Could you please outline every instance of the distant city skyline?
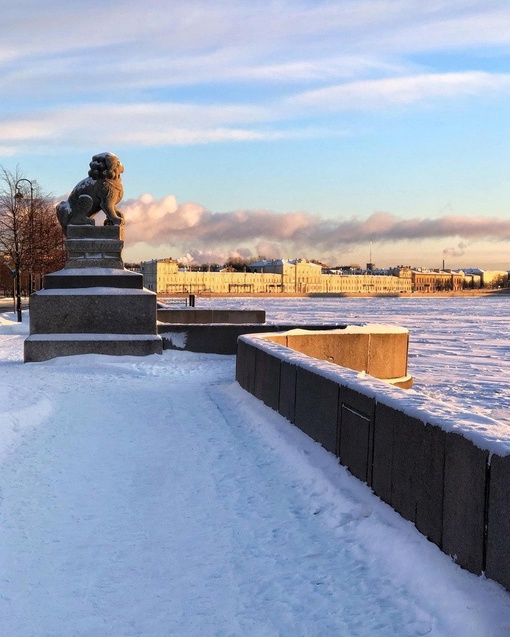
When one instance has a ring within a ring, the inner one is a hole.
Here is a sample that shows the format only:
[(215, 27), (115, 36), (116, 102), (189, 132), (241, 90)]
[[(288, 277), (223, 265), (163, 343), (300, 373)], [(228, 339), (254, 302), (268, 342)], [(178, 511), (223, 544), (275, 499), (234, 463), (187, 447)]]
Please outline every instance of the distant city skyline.
[(373, 262), (384, 268), (399, 263), (427, 267), (506, 269), (510, 268), (510, 128), (507, 115), (510, 92), (510, 6), (501, 0), (452, 0), (448, 3), (422, 3), (417, 0), (273, 1), (195, 0), (185, 3), (119, 1), (82, 3), (74, 0), (28, 1), (3, 7), (3, 34), (0, 49), (0, 165), (11, 171), (18, 169), (60, 199), (86, 174), (93, 153), (114, 151), (125, 165), (123, 209), (127, 218), (125, 260), (132, 261), (168, 257), (221, 262), (230, 256), (323, 259), (334, 264)]

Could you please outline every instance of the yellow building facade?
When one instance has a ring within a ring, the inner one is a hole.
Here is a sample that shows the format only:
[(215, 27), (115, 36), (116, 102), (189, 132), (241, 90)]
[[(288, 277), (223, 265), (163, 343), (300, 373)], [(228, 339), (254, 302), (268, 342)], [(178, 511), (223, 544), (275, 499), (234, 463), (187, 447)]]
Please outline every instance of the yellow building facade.
[(367, 275), (323, 274), (321, 266), (304, 260), (267, 262), (262, 265), (254, 264), (249, 268), (257, 271), (234, 272), (230, 271), (210, 272), (180, 270), (177, 262), (171, 259), (160, 259), (140, 263), (140, 270), (143, 275), (145, 288), (162, 295), (211, 293), (215, 294), (307, 294), (312, 293), (345, 294), (377, 294), (410, 293), (412, 283), (410, 278), (387, 275)]

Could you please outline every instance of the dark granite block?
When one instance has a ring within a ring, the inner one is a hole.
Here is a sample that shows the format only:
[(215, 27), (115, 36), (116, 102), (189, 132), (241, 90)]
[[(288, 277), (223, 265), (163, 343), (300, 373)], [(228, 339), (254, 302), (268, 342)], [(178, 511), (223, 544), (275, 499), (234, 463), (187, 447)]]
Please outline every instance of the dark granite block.
[(413, 522), (422, 533), (439, 546), (441, 545), (443, 522), (443, 488), (445, 432), (394, 408), (378, 403), (376, 407), (374, 442), (374, 473), (372, 486), (376, 494), (389, 504), (404, 517)]
[[(342, 440), (348, 434), (343, 430), (344, 421), (342, 414), (341, 408), (339, 408), (339, 421), (337, 443), (337, 453), (340, 457), (342, 464), (346, 464), (343, 460), (345, 453), (351, 453), (350, 462), (354, 462), (353, 454), (354, 450), (353, 444), (358, 445), (362, 443), (364, 450), (366, 446), (366, 456), (364, 451), (356, 450), (358, 457), (356, 463), (358, 468), (353, 470), (348, 464), (350, 470), (356, 475), (355, 471), (360, 471), (359, 463), (364, 457), (363, 464), (366, 469), (362, 469), (359, 477), (371, 485), (372, 477), (373, 451), (374, 417), (375, 411), (375, 399), (351, 388), (341, 385), (339, 397), (340, 405), (344, 405), (352, 411), (352, 416), (358, 414), (365, 418), (368, 422), (362, 425), (362, 431), (357, 432), (351, 431), (351, 435), (354, 435), (354, 441)], [(366, 439), (364, 431), (365, 427), (368, 427), (366, 431)], [(352, 418), (348, 421), (352, 426)], [(350, 451), (346, 451), (349, 446)], [(344, 455), (342, 457), (342, 447)]]
[(101, 226), (89, 225), (70, 225), (67, 226), (66, 235), (68, 239), (118, 240), (123, 240), (123, 226), (105, 225)]
[(144, 356), (163, 353), (161, 339), (158, 335), (125, 335), (121, 334), (115, 335), (78, 335), (74, 334), (60, 335), (31, 335), (24, 342), (24, 362), (42, 362), (57, 357), (87, 354), (98, 354), (116, 356)]
[(157, 313), (158, 320), (164, 323), (175, 324), (217, 324), (240, 325), (265, 324), (265, 311), (261, 310), (228, 310), (198, 309), (189, 307), (184, 309), (168, 308), (158, 308)]
[(124, 334), (153, 334), (157, 333), (156, 322), (156, 294), (145, 290), (114, 290), (106, 289), (100, 293), (93, 289), (87, 290), (50, 291), (45, 290), (32, 294), (30, 298), (30, 334), (69, 334), (90, 333), (107, 334), (115, 333)]
[(484, 538), (485, 516), (486, 481), (488, 457), (488, 451), (477, 448), (473, 443), (457, 433), (446, 432), (445, 455), (443, 525), (442, 551), (454, 558), (459, 565), (476, 574), (481, 574), (484, 567)]
[(391, 503), (394, 509), (406, 519), (415, 523), (416, 514), (420, 492), (421, 481), (419, 475), (419, 465), (425, 431), (424, 423), (397, 410), (393, 410), (393, 428), (392, 490)]
[(280, 384), (280, 359), (272, 354), (261, 349), (256, 349), (255, 360), (256, 374), (254, 395), (261, 400), (268, 406), (276, 410), (278, 409)]
[(510, 590), (510, 456), (502, 457), (494, 455), (491, 460), (489, 496), (488, 502), (486, 572), (487, 577), (495, 580)]
[(282, 359), (280, 367), (280, 386), (278, 410), (281, 415), (293, 423), (295, 422), (295, 411), (296, 389), (297, 369), (296, 365)]
[(256, 349), (251, 345), (241, 341), (238, 342), (238, 354), (236, 366), (236, 379), (245, 390), (253, 394), (255, 389), (255, 361)]
[[(239, 340), (237, 344), (236, 367), (235, 376), (236, 380), (243, 389), (246, 389), (246, 378), (247, 374), (246, 369), (246, 354), (248, 346), (243, 341)], [(165, 349), (169, 349), (167, 342), (166, 343), (167, 339), (164, 339), (164, 346), (166, 345)]]
[(295, 425), (321, 444), (326, 450), (336, 453), (337, 441), (338, 401), (339, 388), (338, 384), (329, 379), (325, 378), (314, 372), (297, 367)]
[(371, 425), (370, 417), (352, 408), (344, 402), (341, 402), (340, 413), (340, 428), (341, 432), (339, 446), (339, 455), (341, 464), (347, 467), (353, 475), (367, 483), (368, 481), (368, 471), (371, 460), (369, 456)]
[[(213, 353), (225, 355), (235, 355), (237, 352), (237, 343), (238, 337), (245, 333), (256, 330), (255, 326), (228, 325), (208, 324), (164, 324), (158, 323), (158, 333), (164, 338), (164, 349), (184, 349), (192, 352)], [(174, 340), (173, 335), (182, 334), (185, 340), (183, 347), (177, 339), (177, 346), (173, 342)]]
[(435, 426), (427, 424), (420, 436), (422, 445), (421, 451), (418, 455), (415, 475), (417, 496), (415, 524), (418, 530), (439, 547), (442, 542), (443, 516), (445, 448), (446, 432)]
[(375, 407), (374, 430), (373, 459), (373, 472), (371, 485), (374, 493), (382, 499), (385, 503), (391, 504), (392, 498), (392, 470), (393, 460), (394, 430), (395, 410), (381, 403), (376, 403)]
[(78, 269), (61, 270), (44, 276), (44, 289), (72, 289), (98, 287), (124, 288), (127, 289), (143, 289), (143, 277), (141, 274), (125, 270), (119, 270), (112, 269), (109, 271), (99, 268), (95, 268), (82, 272)]

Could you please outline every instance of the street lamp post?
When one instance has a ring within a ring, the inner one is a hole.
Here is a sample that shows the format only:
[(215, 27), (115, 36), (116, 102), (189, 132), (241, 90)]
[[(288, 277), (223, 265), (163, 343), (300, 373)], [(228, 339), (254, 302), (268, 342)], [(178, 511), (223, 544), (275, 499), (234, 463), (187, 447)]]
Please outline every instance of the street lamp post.
[(20, 190), (19, 185), (22, 181), (28, 183), (30, 188), (30, 208), (29, 217), (30, 223), (29, 264), (29, 294), (31, 294), (33, 290), (33, 244), (34, 240), (33, 233), (33, 217), (34, 185), (32, 181), (26, 178), (19, 178), (15, 184), (15, 198), (17, 201), (24, 199), (23, 191)]
[[(13, 213), (15, 217), (13, 225), (14, 230), (13, 235), (14, 249), (11, 255), (13, 261), (14, 269), (16, 303), (15, 304), (18, 322), (22, 322), (21, 295), (21, 278), (20, 274), (21, 258), (20, 232), (19, 219), (17, 216), (17, 204), (24, 196), (18, 185), (25, 180), (30, 186), (30, 222), (32, 231), (33, 217), (33, 182), (27, 179), (23, 178), (17, 180), (14, 186), (14, 201), (15, 203)], [(32, 245), (31, 247), (31, 257), (32, 255)]]

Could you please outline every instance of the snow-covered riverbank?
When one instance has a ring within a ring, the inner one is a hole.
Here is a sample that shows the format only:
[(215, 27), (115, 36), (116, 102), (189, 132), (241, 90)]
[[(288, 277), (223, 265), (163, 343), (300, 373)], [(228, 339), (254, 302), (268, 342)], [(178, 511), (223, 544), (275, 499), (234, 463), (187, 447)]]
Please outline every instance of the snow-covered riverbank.
[[(496, 584), (463, 571), (338, 464), (336, 459), (275, 413), (241, 390), (234, 380), (234, 357), (171, 351), (145, 358), (86, 356), (63, 358), (43, 363), (22, 364), (22, 343), (28, 327), (3, 314), (0, 319), (0, 633), (10, 637), (83, 636), (203, 637), (332, 636), (403, 637), (421, 635), (440, 637), (499, 637), (510, 634), (510, 594)], [(429, 307), (396, 305), (389, 298), (367, 306), (364, 299), (340, 306), (265, 305), (269, 320), (308, 320), (397, 323), (411, 330), (410, 370), (423, 390), (455, 402), (486, 396), (472, 408), (505, 414), (508, 334), (504, 307), (497, 305), (482, 313), (471, 306)], [(490, 406), (490, 397), (498, 396), (498, 407)]]

